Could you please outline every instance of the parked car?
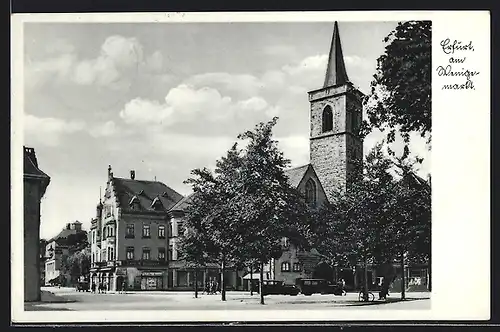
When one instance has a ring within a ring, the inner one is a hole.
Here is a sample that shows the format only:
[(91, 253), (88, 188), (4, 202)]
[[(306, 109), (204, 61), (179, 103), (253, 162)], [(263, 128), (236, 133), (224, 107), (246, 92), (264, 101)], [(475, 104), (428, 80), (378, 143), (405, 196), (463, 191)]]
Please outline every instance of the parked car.
[(78, 292), (83, 291), (87, 292), (90, 291), (90, 283), (87, 281), (79, 281), (76, 286), (76, 288)]
[(284, 281), (276, 280), (263, 280), (263, 294), (266, 295), (288, 295), (295, 296), (299, 294), (299, 289), (294, 285), (285, 284)]
[(342, 290), (338, 285), (332, 284), (328, 281), (324, 279), (302, 279), (300, 278), (296, 280), (296, 285), (302, 294), (307, 295), (311, 295), (316, 293), (323, 294), (327, 294), (342, 295)]

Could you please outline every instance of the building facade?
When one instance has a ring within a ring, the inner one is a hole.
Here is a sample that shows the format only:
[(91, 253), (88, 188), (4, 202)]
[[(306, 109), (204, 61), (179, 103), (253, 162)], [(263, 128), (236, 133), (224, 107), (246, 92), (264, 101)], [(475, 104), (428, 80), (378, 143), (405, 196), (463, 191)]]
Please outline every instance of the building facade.
[[(169, 227), (170, 231), (168, 257), (169, 261), (169, 269), (168, 288), (179, 290), (190, 290), (194, 289), (195, 277), (196, 272), (196, 281), (200, 289), (204, 288), (207, 283), (214, 280), (221, 284), (220, 276), (221, 278), (220, 266), (217, 264), (208, 263), (206, 267), (195, 270), (184, 261), (180, 259), (179, 242), (183, 234), (183, 222), (185, 215), (185, 209), (191, 201), (192, 193), (178, 202), (169, 212)], [(243, 282), (237, 271), (229, 266), (225, 270), (224, 281), (227, 289), (241, 289), (243, 286)]]
[(167, 253), (169, 241), (169, 225), (168, 212), (183, 196), (161, 182), (153, 181), (135, 180), (135, 171), (130, 171), (130, 179), (114, 177), (110, 165), (108, 171), (108, 180), (104, 196), (97, 206), (96, 215), (91, 224), (91, 283), (104, 286), (108, 290), (117, 290), (123, 287), (132, 290), (163, 290), (168, 288), (168, 262)]
[(61, 268), (63, 257), (73, 254), (75, 250), (79, 249), (79, 244), (86, 244), (87, 232), (82, 229), (82, 222), (76, 221), (71, 223), (67, 223), (60, 233), (47, 241), (45, 252), (45, 285), (51, 285), (55, 284), (64, 285), (71, 285), (73, 281), (68, 273), (63, 272)]
[(39, 169), (38, 163), (34, 148), (23, 147), (24, 153), (24, 175), (23, 179), (24, 185), (24, 260), (24, 301), (40, 301), (40, 285), (41, 281), (40, 270), (40, 210), (41, 200), (50, 182), (50, 177)]

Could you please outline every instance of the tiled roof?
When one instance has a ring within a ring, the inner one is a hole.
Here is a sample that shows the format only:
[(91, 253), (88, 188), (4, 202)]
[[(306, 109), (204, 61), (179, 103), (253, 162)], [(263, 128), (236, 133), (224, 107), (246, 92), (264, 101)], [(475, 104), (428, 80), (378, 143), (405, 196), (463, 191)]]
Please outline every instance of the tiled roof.
[(285, 174), (289, 177), (289, 182), (294, 188), (298, 187), (299, 184), (308, 168), (309, 168), (310, 164), (306, 164), (306, 165), (301, 166), (285, 170)]
[(120, 206), (124, 211), (128, 211), (132, 210), (129, 204), (134, 197), (136, 198), (140, 206), (140, 211), (158, 211), (151, 205), (157, 196), (161, 204), (161, 211), (168, 211), (178, 202), (184, 197), (163, 183), (155, 181), (136, 180), (114, 177), (112, 181), (114, 188), (119, 200)]
[(64, 240), (68, 238), (70, 235), (74, 235), (78, 233), (86, 233), (86, 231), (82, 230), (71, 229), (67, 229), (65, 228), (57, 235), (49, 240), (48, 242)]
[(192, 193), (187, 196), (183, 198), (169, 210), (174, 211), (184, 211), (184, 210), (191, 202), (193, 198), (194, 194), (195, 193)]

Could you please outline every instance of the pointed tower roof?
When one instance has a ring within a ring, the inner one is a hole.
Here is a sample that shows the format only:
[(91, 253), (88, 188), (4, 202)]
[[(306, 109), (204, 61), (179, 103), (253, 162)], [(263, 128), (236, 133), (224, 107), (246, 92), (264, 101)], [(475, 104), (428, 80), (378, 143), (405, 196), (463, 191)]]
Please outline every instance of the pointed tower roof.
[(342, 51), (340, 38), (338, 24), (335, 20), (329, 56), (324, 84), (324, 88), (331, 86), (343, 84), (347, 83), (349, 80), (346, 71), (343, 55)]

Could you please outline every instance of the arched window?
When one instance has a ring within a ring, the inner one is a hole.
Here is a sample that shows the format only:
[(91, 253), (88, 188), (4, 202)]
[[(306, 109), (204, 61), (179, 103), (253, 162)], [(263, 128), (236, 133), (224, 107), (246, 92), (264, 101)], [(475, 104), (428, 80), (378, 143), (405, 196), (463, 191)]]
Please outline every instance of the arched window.
[(305, 191), (305, 195), (306, 203), (312, 206), (315, 206), (316, 204), (316, 187), (315, 182), (311, 179), (310, 179), (306, 182)]
[(333, 114), (332, 110), (330, 106), (326, 106), (323, 111), (322, 120), (322, 132), (324, 132), (331, 131), (333, 128)]

